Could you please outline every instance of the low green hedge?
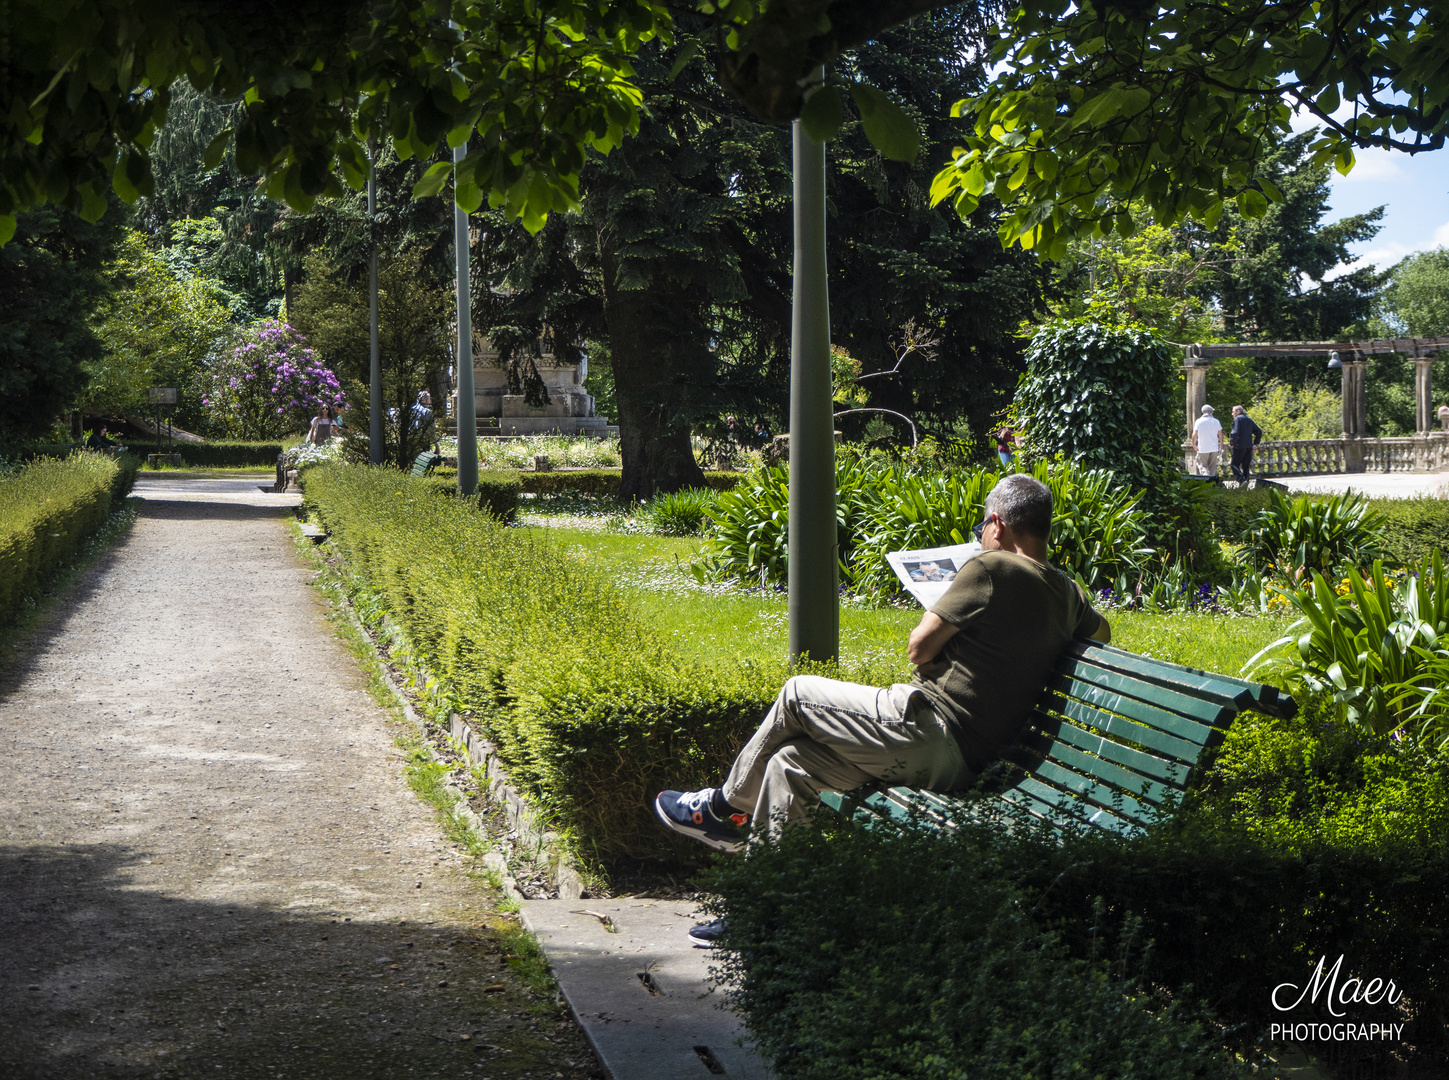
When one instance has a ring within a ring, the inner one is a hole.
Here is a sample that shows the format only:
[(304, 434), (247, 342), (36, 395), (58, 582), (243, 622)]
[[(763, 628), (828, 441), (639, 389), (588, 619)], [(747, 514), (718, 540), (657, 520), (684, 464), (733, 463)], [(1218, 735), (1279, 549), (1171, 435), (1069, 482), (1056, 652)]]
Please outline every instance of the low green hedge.
[[(476, 502), (479, 508), (500, 521), (510, 523), (516, 520), (521, 485), (517, 473), (506, 470), (488, 470), (479, 472), (476, 493)], [(437, 469), (424, 480), (428, 490), (451, 496), (457, 496), (456, 469)]]
[(1143, 986), (1160, 985), (1155, 968), (1144, 965), (1145, 942), (1100, 908), (1086, 912), (1098, 948), (1076, 955), (1053, 928), (1055, 912), (1042, 910), (1043, 892), (1028, 881), (1030, 869), (1050, 861), (1055, 842), (1029, 828), (1003, 829), (989, 818), (945, 836), (910, 827), (894, 832), (827, 819), (816, 829), (788, 831), (778, 843), (760, 845), (743, 858), (721, 860), (706, 881), (728, 923), (721, 964), (738, 1010), (781, 1080), (1056, 1080), (1067, 1077), (1157, 1080), (1224, 1080), (1252, 1076), (1251, 1070), (1223, 1048), (1216, 1028), (1188, 1014), (1187, 1003), (1156, 998)]
[[(616, 495), (623, 476), (620, 469), (582, 469), (544, 472), (518, 472), (524, 493), (546, 495), (566, 493), (597, 498), (610, 498)], [(704, 472), (705, 486), (716, 491), (733, 490), (743, 473), (735, 472)]]
[(513, 780), (533, 792), (583, 857), (608, 862), (622, 858), (658, 858), (677, 865), (698, 865), (704, 848), (660, 829), (651, 812), (651, 799), (661, 788), (716, 784), (789, 675), (784, 663), (765, 665), (729, 660), (708, 666), (683, 660), (605, 575), (553, 549), (537, 530), (510, 530), (458, 500), (430, 497), (442, 484), (364, 467), (334, 464), (309, 469), (305, 495), (356, 573), (376, 595), (459, 708), (469, 710), (498, 745)]
[[(271, 469), (275, 467), (277, 457), (286, 448), (282, 442), (260, 441), (256, 442), (234, 441), (217, 441), (198, 444), (175, 444), (175, 452), (180, 454), (186, 465), (193, 467), (230, 468), (251, 467)], [(131, 447), (133, 452), (144, 454), (154, 452), (154, 442)]]
[(82, 452), (64, 459), (38, 458), (0, 477), (0, 623), (13, 623), (25, 599), (38, 593), (52, 574), (71, 559), (131, 489), (140, 461), (128, 454), (117, 457)]

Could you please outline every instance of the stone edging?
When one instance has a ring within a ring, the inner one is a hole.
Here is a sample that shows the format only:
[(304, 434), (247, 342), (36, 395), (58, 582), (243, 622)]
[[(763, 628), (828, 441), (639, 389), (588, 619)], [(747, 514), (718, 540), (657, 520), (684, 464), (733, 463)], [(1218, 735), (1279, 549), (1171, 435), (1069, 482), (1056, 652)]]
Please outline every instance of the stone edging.
[[(512, 829), (517, 833), (520, 844), (543, 855), (550, 879), (561, 900), (580, 900), (585, 890), (584, 881), (575, 868), (568, 863), (557, 834), (547, 829), (544, 819), (511, 784), (493, 743), (477, 733), (459, 713), (450, 713), (448, 735), (487, 776), (487, 796), (503, 810)], [(409, 693), (395, 680), (385, 657), (378, 653), (379, 667), (383, 680), (400, 703), (406, 719), (424, 735), (427, 752), (434, 761), (443, 761), (427, 740), (424, 722), (412, 707)], [(443, 784), (455, 794), (455, 804), (450, 810), (480, 837), (489, 835), (484, 821), (468, 806), (467, 793), (450, 779)], [(500, 875), (505, 894), (516, 901), (526, 900), (510, 873), (506, 856), (495, 850), (482, 857), (484, 866)], [(357, 629), (377, 647), (379, 640), (362, 621), (343, 591), (343, 605)], [(415, 687), (422, 688), (431, 676), (416, 660), (406, 661)], [(381, 627), (388, 638), (406, 644), (406, 637), (384, 612)]]

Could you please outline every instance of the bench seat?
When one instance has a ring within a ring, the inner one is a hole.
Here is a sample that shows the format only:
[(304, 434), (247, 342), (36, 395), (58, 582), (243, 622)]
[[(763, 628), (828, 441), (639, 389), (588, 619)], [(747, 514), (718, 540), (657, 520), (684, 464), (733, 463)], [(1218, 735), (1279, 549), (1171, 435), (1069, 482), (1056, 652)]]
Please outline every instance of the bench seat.
[[(1064, 827), (1087, 827), (1130, 835), (1156, 819), (1164, 804), (1171, 805), (1186, 787), (1201, 756), (1221, 743), (1231, 722), (1245, 709), (1285, 718), (1296, 714), (1296, 702), (1273, 687), (1161, 661), (1086, 639), (1077, 639), (1068, 646), (1050, 674), (1023, 737), (989, 769), (984, 782), (1004, 801), (1028, 815)], [(916, 819), (946, 827), (971, 815), (974, 799), (894, 785), (850, 793), (822, 792), (822, 803), (836, 811), (878, 824)]]

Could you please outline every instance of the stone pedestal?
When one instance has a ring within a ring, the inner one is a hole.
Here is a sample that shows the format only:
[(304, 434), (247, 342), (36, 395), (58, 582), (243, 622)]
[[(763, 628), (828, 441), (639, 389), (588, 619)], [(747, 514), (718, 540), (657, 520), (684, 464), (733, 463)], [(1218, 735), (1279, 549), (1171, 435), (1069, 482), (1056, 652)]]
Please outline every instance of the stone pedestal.
[(549, 399), (547, 405), (530, 405), (524, 396), (509, 393), (507, 374), (499, 364), (498, 354), (488, 342), (474, 358), (475, 411), (481, 428), (496, 429), (497, 435), (585, 434), (603, 437), (618, 433), (607, 419), (595, 415), (593, 397), (585, 392), (583, 385), (587, 376), (587, 360), (574, 364), (558, 363), (553, 353), (543, 353), (535, 362)]

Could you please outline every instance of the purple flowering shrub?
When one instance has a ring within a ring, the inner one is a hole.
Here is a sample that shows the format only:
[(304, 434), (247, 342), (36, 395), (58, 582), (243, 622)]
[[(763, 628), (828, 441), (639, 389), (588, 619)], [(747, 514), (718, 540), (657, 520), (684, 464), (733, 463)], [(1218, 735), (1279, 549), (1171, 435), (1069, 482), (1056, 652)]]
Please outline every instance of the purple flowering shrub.
[(272, 439), (304, 430), (321, 405), (329, 405), (340, 412), (345, 403), (337, 375), (327, 367), (298, 331), (278, 320), (268, 320), (250, 329), (234, 350), (213, 367), (210, 389), (201, 400), (215, 427), (238, 439)]

